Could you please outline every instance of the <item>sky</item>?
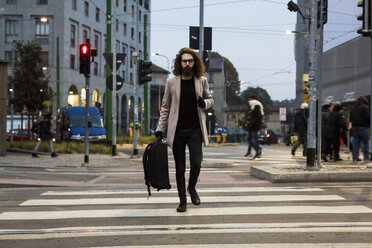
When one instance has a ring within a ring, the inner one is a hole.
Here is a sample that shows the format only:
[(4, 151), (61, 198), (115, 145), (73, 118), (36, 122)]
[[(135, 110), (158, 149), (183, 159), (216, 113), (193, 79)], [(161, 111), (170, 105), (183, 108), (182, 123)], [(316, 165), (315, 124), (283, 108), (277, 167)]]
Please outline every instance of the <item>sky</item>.
[[(229, 59), (237, 70), (241, 81), (241, 92), (248, 87), (260, 87), (265, 89), (273, 100), (295, 99), (295, 81), (296, 69), (294, 57), (294, 36), (286, 34), (286, 30), (295, 30), (296, 19), (297, 15), (287, 9), (288, 0), (204, 0), (204, 27), (212, 27), (212, 50)], [(166, 69), (168, 65), (167, 60), (164, 56), (168, 58), (170, 67), (175, 56), (181, 48), (189, 46), (189, 26), (199, 26), (199, 8), (200, 0), (152, 0), (151, 5), (151, 52), (159, 54), (163, 56), (151, 56), (151, 60), (156, 64)], [(325, 27), (325, 49), (329, 49), (356, 36), (356, 30), (359, 24), (355, 17), (361, 10), (355, 6), (357, 1), (343, 0), (329, 0), (329, 10), (328, 23)]]

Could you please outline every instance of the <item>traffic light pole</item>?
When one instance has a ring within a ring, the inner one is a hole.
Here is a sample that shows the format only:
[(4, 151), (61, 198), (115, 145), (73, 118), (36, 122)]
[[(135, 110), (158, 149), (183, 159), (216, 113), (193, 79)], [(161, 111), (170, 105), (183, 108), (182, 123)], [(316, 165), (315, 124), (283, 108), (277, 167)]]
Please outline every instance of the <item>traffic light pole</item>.
[[(116, 138), (117, 124), (117, 102), (116, 98), (117, 92), (116, 94), (117, 84), (117, 76), (116, 78), (117, 72), (117, 61), (116, 40), (116, 32), (114, 31), (113, 30), (112, 35), (113, 35), (112, 40), (113, 59), (112, 68), (113, 83), (112, 88), (112, 156), (116, 156), (117, 154)], [(116, 23), (116, 7), (114, 7), (113, 10), (112, 23)], [(112, 28), (114, 28), (114, 25), (112, 25)]]
[(306, 169), (311, 170), (315, 170), (316, 138), (316, 134), (315, 129), (316, 125), (316, 96), (317, 90), (316, 83), (317, 74), (316, 76), (317, 66), (316, 39), (317, 39), (317, 1), (311, 1), (310, 36), (310, 41), (309, 54), (310, 52), (309, 61), (309, 82), (310, 86), (309, 95), (310, 95), (309, 102), (309, 116), (308, 120), (307, 141), (307, 149), (306, 154), (307, 156)]
[[(138, 77), (139, 77), (138, 73), (134, 73), (134, 81), (133, 85), (134, 89), (134, 116), (133, 135), (133, 153), (131, 157), (131, 158), (136, 157), (138, 157), (138, 151), (137, 147), (138, 143), (138, 136), (137, 132), (138, 122), (138, 94), (137, 85)], [(135, 72), (138, 72), (139, 61), (138, 58), (138, 53), (136, 52), (133, 56), (135, 67)]]
[(90, 85), (90, 74), (86, 74), (88, 75), (85, 75), (86, 82), (85, 86), (86, 92), (85, 113), (85, 138), (84, 157), (84, 162), (82, 166), (87, 166), (89, 163), (89, 114), (90, 90), (89, 91)]

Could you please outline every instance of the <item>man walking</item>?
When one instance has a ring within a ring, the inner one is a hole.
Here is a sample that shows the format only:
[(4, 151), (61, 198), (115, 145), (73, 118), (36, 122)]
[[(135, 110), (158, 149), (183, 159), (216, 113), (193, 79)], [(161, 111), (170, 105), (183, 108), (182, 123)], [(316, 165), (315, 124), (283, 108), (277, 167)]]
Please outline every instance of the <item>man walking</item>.
[(261, 158), (261, 151), (258, 140), (258, 132), (262, 127), (264, 115), (263, 105), (257, 100), (257, 96), (255, 95), (251, 95), (248, 99), (248, 103), (250, 107), (250, 111), (248, 117), (248, 144), (252, 147), (253, 147), (256, 153), (252, 160), (260, 160)]
[(351, 110), (350, 117), (350, 121), (352, 124), (352, 139), (353, 143), (352, 152), (353, 163), (357, 163), (359, 159), (359, 150), (362, 142), (362, 150), (364, 158), (364, 162), (368, 160), (369, 144), (369, 136), (368, 129), (370, 125), (370, 117), (368, 105), (368, 100), (363, 96), (357, 99), (355, 107)]
[(164, 130), (167, 128), (167, 143), (172, 149), (176, 167), (176, 177), (177, 187), (180, 203), (176, 210), (179, 212), (186, 212), (187, 203), (185, 181), (186, 159), (185, 150), (187, 145), (189, 149), (190, 159), (190, 172), (187, 190), (191, 197), (192, 202), (195, 206), (200, 204), (200, 199), (197, 193), (196, 188), (197, 181), (200, 173), (202, 154), (202, 142), (206, 145), (209, 143), (204, 110), (213, 106), (214, 100), (209, 91), (209, 87), (207, 79), (203, 76), (205, 69), (202, 59), (196, 52), (189, 48), (182, 48), (176, 56), (173, 71), (174, 77), (167, 80), (164, 93), (159, 121), (155, 134), (157, 138), (162, 138)]
[(41, 121), (40, 130), (40, 140), (36, 146), (35, 146), (33, 154), (32, 152), (32, 157), (38, 157), (37, 153), (39, 149), (43, 142), (46, 142), (48, 145), (49, 150), (51, 154), (51, 157), (57, 157), (57, 154), (53, 151), (52, 142), (51, 125), (52, 127), (52, 113), (48, 112), (44, 117), (42, 123)]
[(307, 114), (308, 104), (306, 103), (302, 103), (301, 105), (301, 109), (295, 114), (294, 121), (294, 132), (297, 133), (298, 138), (293, 147), (291, 151), (292, 156), (295, 156), (295, 153), (298, 147), (302, 144), (303, 148), (303, 156), (306, 156), (307, 140)]

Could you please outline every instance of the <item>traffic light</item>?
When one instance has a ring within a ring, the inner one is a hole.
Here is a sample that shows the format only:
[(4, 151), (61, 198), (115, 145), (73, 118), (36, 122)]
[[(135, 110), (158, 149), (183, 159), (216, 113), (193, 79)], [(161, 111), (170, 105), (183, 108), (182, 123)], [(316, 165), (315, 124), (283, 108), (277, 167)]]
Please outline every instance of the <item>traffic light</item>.
[(152, 63), (151, 61), (147, 61), (139, 60), (138, 63), (138, 84), (141, 85), (148, 82), (152, 80), (152, 79), (151, 75), (147, 75), (152, 73), (152, 68), (151, 70), (152, 65)]
[(86, 76), (90, 74), (90, 65), (91, 49), (89, 44), (84, 43), (80, 45), (80, 65), (79, 70), (80, 74), (84, 74)]
[(360, 13), (357, 17), (357, 19), (362, 21), (362, 26), (358, 28), (357, 32), (358, 34), (362, 34), (364, 36), (371, 36), (371, 12), (371, 0), (359, 0), (357, 4), (358, 7), (362, 7), (363, 9), (362, 13)]
[[(327, 19), (328, 5), (328, 0), (323, 0), (323, 18), (322, 16), (323, 21), (323, 25), (327, 23)], [(317, 26), (319, 29), (321, 25), (320, 21), (321, 13), (321, 0), (318, 0), (317, 5)]]
[(304, 103), (308, 103), (309, 99), (309, 86), (310, 88), (309, 81), (309, 75), (307, 74), (303, 74), (302, 81), (303, 93), (303, 97)]

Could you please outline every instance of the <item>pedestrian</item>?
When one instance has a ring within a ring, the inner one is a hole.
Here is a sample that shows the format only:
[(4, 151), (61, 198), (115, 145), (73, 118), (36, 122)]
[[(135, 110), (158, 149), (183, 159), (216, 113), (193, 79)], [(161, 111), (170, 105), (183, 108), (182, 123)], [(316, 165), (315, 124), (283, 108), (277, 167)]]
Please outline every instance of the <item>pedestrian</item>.
[(369, 144), (369, 134), (368, 129), (370, 125), (370, 117), (368, 105), (368, 100), (364, 96), (360, 96), (357, 100), (355, 105), (350, 114), (350, 121), (352, 125), (352, 135), (353, 145), (352, 152), (353, 164), (357, 163), (359, 159), (359, 150), (362, 143), (362, 150), (364, 158), (364, 162), (368, 160)]
[(303, 156), (306, 156), (307, 142), (307, 130), (308, 108), (308, 104), (306, 103), (302, 103), (301, 105), (301, 109), (295, 114), (294, 121), (294, 131), (297, 135), (297, 139), (291, 151), (292, 156), (295, 156), (295, 153), (298, 147), (301, 145), (303, 146)]
[(253, 160), (260, 160), (262, 152), (261, 151), (258, 140), (258, 131), (262, 128), (263, 124), (264, 114), (263, 105), (257, 100), (257, 96), (255, 95), (250, 95), (248, 98), (248, 104), (250, 108), (250, 110), (248, 116), (248, 123), (247, 127), (248, 133), (248, 144), (255, 150), (255, 154), (252, 159)]
[(158, 126), (155, 133), (157, 138), (163, 138), (163, 133), (167, 127), (167, 143), (172, 149), (176, 167), (176, 178), (178, 194), (180, 202), (176, 212), (186, 212), (187, 203), (185, 181), (186, 159), (185, 150), (187, 144), (190, 156), (190, 170), (187, 190), (194, 205), (200, 205), (200, 199), (196, 190), (196, 186), (201, 169), (202, 151), (202, 141), (205, 146), (209, 144), (206, 126), (206, 118), (204, 110), (213, 106), (214, 100), (209, 90), (208, 79), (202, 75), (205, 73), (205, 68), (202, 60), (198, 53), (189, 48), (182, 48), (176, 56), (174, 60), (173, 77), (167, 80), (161, 108), (161, 112)]
[(327, 138), (326, 145), (326, 152), (329, 153), (332, 148), (334, 160), (335, 162), (340, 161), (342, 161), (339, 154), (340, 144), (341, 135), (341, 131), (347, 129), (346, 122), (341, 112), (342, 108), (341, 104), (335, 104), (332, 111), (329, 114), (326, 121), (326, 140)]
[(39, 157), (37, 153), (39, 149), (43, 142), (45, 142), (48, 144), (48, 148), (51, 154), (51, 157), (57, 157), (58, 155), (53, 151), (52, 142), (52, 135), (51, 131), (52, 121), (52, 113), (48, 112), (44, 117), (43, 120), (40, 125), (40, 140), (35, 147), (33, 153), (32, 152), (32, 157)]

